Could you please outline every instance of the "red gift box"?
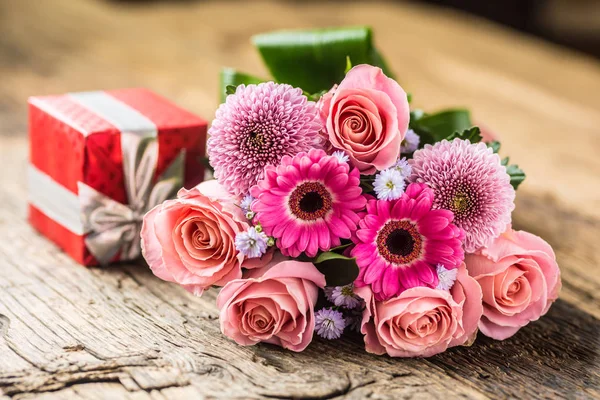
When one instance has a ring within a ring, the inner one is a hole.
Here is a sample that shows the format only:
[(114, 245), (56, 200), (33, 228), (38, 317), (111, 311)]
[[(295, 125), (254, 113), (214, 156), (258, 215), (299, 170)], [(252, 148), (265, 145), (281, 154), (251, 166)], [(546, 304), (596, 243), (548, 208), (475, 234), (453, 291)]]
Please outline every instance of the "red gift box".
[(204, 174), (202, 159), (205, 153), (207, 122), (146, 89), (124, 89), (120, 90), (76, 93), (56, 96), (32, 97), (29, 102), (30, 165), (29, 172), (29, 220), (34, 227), (57, 244), (81, 264), (88, 265), (135, 258), (139, 255), (139, 230), (143, 213), (182, 186), (191, 187), (202, 181)]

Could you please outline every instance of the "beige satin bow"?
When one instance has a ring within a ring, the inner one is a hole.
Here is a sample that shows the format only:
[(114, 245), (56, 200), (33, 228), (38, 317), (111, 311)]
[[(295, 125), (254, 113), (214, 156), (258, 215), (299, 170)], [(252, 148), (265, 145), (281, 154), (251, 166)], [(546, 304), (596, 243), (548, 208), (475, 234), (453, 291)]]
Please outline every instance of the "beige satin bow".
[(108, 264), (119, 251), (121, 261), (137, 259), (141, 254), (140, 234), (143, 217), (147, 211), (176, 194), (183, 185), (185, 152), (181, 152), (158, 179), (154, 186), (152, 183), (158, 159), (158, 144), (155, 137), (145, 137), (123, 132), (121, 136), (124, 178), (128, 204), (123, 204), (108, 197), (82, 182), (78, 182), (78, 189), (83, 223), (86, 233), (85, 243), (91, 253), (101, 265)]

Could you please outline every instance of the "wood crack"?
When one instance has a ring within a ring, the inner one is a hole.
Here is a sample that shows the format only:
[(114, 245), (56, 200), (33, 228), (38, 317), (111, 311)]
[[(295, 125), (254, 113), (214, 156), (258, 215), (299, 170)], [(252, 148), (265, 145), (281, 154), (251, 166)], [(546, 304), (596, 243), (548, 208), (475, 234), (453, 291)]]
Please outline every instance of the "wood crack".
[(171, 387), (178, 387), (190, 382), (184, 379), (176, 379), (157, 384), (149, 384), (144, 378), (144, 373), (135, 369), (153, 367), (158, 371), (165, 367), (165, 363), (155, 363), (150, 359), (132, 359), (128, 358), (124, 360), (113, 360), (105, 364), (98, 365), (94, 367), (86, 366), (74, 369), (70, 368), (52, 373), (25, 374), (18, 376), (0, 376), (0, 389), (5, 395), (12, 396), (27, 393), (39, 393), (57, 391), (76, 385), (88, 383), (98, 383), (119, 382), (125, 385), (132, 381), (136, 382), (138, 387), (145, 390), (160, 389)]
[(5, 338), (7, 333), (10, 326), (10, 318), (3, 314), (0, 314), (0, 338)]

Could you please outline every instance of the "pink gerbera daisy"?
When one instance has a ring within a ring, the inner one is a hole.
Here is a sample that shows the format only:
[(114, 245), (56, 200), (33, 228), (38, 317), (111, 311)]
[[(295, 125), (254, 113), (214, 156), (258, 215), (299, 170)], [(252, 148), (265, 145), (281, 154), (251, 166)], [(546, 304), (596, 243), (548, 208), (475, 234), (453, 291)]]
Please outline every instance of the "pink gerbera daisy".
[(447, 209), (454, 213), (456, 225), (464, 229), (466, 236), (464, 245), (466, 252), (471, 253), (487, 245), (504, 231), (511, 220), (511, 214), (514, 208), (515, 191), (510, 182), (510, 178), (501, 162), (500, 157), (483, 143), (472, 144), (467, 140), (455, 139), (451, 142), (445, 140), (416, 151), (411, 161), (412, 171), (410, 181), (425, 183), (434, 190), (433, 209)]
[(378, 200), (370, 200), (367, 204), (367, 213), (360, 221), (355, 240), (356, 245), (351, 252), (359, 268), (359, 275), (355, 283), (357, 287), (369, 285), (378, 300), (385, 300), (397, 295), (409, 288), (419, 286), (436, 287), (438, 283), (436, 268), (438, 264), (443, 264), (446, 269), (458, 268), (464, 258), (462, 243), (464, 232), (453, 223), (453, 213), (447, 210), (432, 210), (433, 191), (425, 185), (414, 183), (408, 186), (404, 194), (399, 199), (390, 201)]
[(216, 117), (209, 131), (208, 150), (209, 160), (218, 181), (236, 196), (245, 195), (256, 182), (263, 177), (264, 169), (267, 165), (277, 165), (284, 155), (292, 156), (300, 152), (323, 147), (323, 139), (319, 133), (322, 127), (317, 107), (302, 94), (302, 90), (289, 85), (269, 82), (256, 85), (239, 85), (234, 94), (228, 96), (225, 103), (221, 104), (216, 113)]
[(319, 250), (326, 251), (341, 244), (340, 238), (348, 239), (356, 229), (359, 217), (356, 213), (365, 207), (366, 200), (360, 187), (360, 176), (357, 169), (350, 170), (350, 166), (334, 156), (329, 156), (322, 150), (313, 149), (307, 153), (303, 152), (293, 157), (284, 156), (277, 167), (272, 166), (266, 167), (264, 179), (251, 189), (251, 194), (255, 199), (251, 207), (266, 234), (277, 239), (277, 245), (284, 255), (296, 257), (303, 252), (313, 258)]

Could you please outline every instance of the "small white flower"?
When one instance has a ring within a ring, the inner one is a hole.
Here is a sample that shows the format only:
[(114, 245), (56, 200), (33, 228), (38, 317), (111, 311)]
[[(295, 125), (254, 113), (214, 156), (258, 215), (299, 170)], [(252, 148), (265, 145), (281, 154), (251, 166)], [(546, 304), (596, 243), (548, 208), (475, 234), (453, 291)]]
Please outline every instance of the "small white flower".
[(390, 168), (382, 171), (376, 175), (373, 186), (379, 200), (394, 200), (400, 198), (405, 188), (405, 181), (400, 171), (394, 168)]
[(236, 235), (235, 242), (236, 249), (248, 258), (257, 258), (262, 256), (266, 252), (268, 239), (267, 235), (263, 232), (258, 232), (255, 227), (250, 227), (247, 232), (241, 232)]
[(404, 157), (400, 159), (399, 159), (393, 167), (399, 171), (404, 179), (406, 179), (411, 175), (412, 169), (411, 165), (409, 164), (407, 159)]
[(339, 150), (332, 153), (332, 156), (336, 157), (340, 163), (346, 163), (349, 161), (349, 157), (348, 156), (345, 152)]
[(437, 266), (438, 284), (436, 289), (445, 290), (450, 290), (456, 281), (458, 272), (458, 268), (447, 270), (442, 264), (438, 264)]
[(247, 194), (242, 200), (240, 204), (240, 208), (244, 211), (245, 214), (251, 211), (251, 205), (254, 199), (250, 194)]

